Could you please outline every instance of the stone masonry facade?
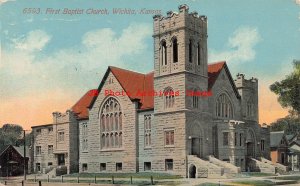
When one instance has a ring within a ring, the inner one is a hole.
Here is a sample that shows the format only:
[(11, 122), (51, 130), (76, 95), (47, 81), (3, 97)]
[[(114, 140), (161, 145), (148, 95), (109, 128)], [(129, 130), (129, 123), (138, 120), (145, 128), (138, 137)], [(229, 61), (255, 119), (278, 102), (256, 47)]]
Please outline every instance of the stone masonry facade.
[[(38, 126), (33, 127), (34, 135), (34, 163), (35, 171), (46, 173), (50, 166), (56, 167), (62, 164), (60, 158), (64, 158), (63, 165), (67, 167), (68, 173), (77, 172), (99, 173), (104, 172), (112, 173), (117, 172), (129, 173), (140, 172), (165, 172), (186, 177), (214, 177), (242, 171), (253, 170), (258, 167), (254, 164), (262, 158), (270, 159), (270, 132), (268, 127), (259, 125), (258, 121), (258, 80), (254, 78), (246, 79), (245, 74), (239, 74), (233, 79), (225, 62), (207, 63), (207, 17), (198, 15), (195, 11), (190, 14), (188, 5), (179, 5), (178, 13), (171, 11), (167, 12), (167, 16), (155, 15), (153, 19), (154, 58), (154, 72), (143, 74), (109, 66), (97, 90), (91, 91), (97, 94), (87, 94), (80, 99), (72, 109), (65, 114), (53, 113), (54, 120), (53, 124)], [(151, 96), (147, 95), (121, 95), (121, 92), (130, 93), (141, 90), (159, 93)], [(198, 96), (195, 92), (206, 92), (207, 95)], [(108, 89), (119, 94), (107, 94)], [(60, 139), (63, 131), (65, 140)], [(84, 109), (78, 112), (77, 108)]]

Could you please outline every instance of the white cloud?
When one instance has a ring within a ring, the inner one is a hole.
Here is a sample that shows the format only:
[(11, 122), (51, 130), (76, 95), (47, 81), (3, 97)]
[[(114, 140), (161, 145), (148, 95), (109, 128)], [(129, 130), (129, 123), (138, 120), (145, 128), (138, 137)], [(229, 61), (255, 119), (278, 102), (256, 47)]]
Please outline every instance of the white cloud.
[(225, 50), (223, 51), (218, 51), (211, 49), (209, 55), (209, 61), (220, 61), (225, 60), (230, 63), (243, 62), (245, 62), (250, 61), (254, 59), (256, 55), (256, 53), (254, 49), (255, 45), (261, 40), (260, 36), (257, 30), (257, 28), (253, 28), (246, 26), (242, 26), (244, 27), (239, 27), (232, 35), (228, 40), (227, 46)]
[(298, 5), (300, 5), (300, 0), (295, 0), (295, 3)]
[(39, 51), (43, 50), (51, 40), (51, 36), (44, 31), (40, 30), (30, 31), (24, 38), (14, 39), (14, 46), (11, 50), (3, 49), (2, 54), (2, 59), (0, 70), (0, 88), (1, 86), (0, 94), (1, 98), (7, 97), (11, 97), (19, 95), (36, 93), (41, 94), (46, 91), (64, 90), (66, 95), (71, 94), (78, 97), (82, 95), (85, 90), (92, 88), (96, 88), (100, 82), (103, 74), (109, 65), (126, 67), (129, 62), (131, 66), (140, 61), (138, 59), (131, 61), (124, 61), (124, 57), (129, 56), (141, 55), (145, 52), (146, 46), (145, 39), (150, 38), (152, 30), (150, 24), (131, 24), (119, 34), (110, 28), (106, 28), (90, 31), (83, 35), (81, 43), (74, 47), (61, 49), (57, 52), (45, 55)]
[(14, 0), (0, 0), (0, 5), (1, 5), (7, 2), (12, 1), (16, 1)]
[(51, 37), (45, 32), (41, 30), (35, 30), (30, 32), (29, 32), (25, 38), (17, 39), (13, 40), (15, 44), (15, 47), (18, 49), (30, 52), (33, 52), (37, 50), (42, 50), (49, 41), (50, 41)]

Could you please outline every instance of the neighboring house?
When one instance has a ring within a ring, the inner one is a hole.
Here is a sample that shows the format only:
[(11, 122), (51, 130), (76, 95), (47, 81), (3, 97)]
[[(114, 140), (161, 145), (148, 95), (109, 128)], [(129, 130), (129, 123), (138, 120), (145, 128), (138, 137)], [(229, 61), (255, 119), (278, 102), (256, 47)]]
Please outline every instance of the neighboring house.
[(65, 173), (71, 173), (78, 172), (79, 166), (79, 146), (79, 124), (82, 124), (82, 121), (86, 121), (88, 117), (88, 112), (87, 108), (95, 95), (93, 91), (89, 91), (69, 110), (68, 110), (63, 114), (59, 112), (53, 112), (53, 123), (44, 125), (34, 126), (32, 127), (33, 137), (33, 162), (34, 172), (39, 173), (46, 173), (50, 171), (54, 168), (59, 169)]
[[(160, 15), (154, 16), (154, 72), (144, 74), (109, 66), (97, 90), (90, 90), (63, 116), (59, 113), (54, 113), (54, 124), (32, 127), (35, 134), (34, 146), (36, 170), (41, 171), (50, 161), (53, 165), (58, 166), (62, 157), (70, 173), (75, 171), (94, 173), (99, 172), (166, 172), (187, 177), (210, 176), (224, 173), (224, 169), (232, 170), (236, 173), (242, 170), (254, 170), (252, 164), (258, 161), (261, 157), (270, 158), (270, 136), (269, 127), (258, 125), (258, 80), (254, 78), (248, 79), (242, 74), (238, 74), (234, 80), (225, 61), (208, 64), (207, 57), (207, 16), (198, 16), (196, 12), (189, 13), (189, 6), (181, 5), (178, 13), (170, 11), (165, 18)], [(65, 140), (61, 141), (60, 132), (64, 132)], [(207, 92), (206, 96), (200, 96), (198, 92)], [(53, 153), (49, 153), (49, 145), (52, 145)], [(52, 135), (48, 134), (51, 127)]]
[(290, 143), (289, 148), (288, 161), (290, 170), (295, 171), (300, 171), (300, 140), (295, 140)]
[(285, 131), (278, 131), (274, 132), (271, 132), (270, 135), (270, 145), (271, 155), (271, 159), (273, 163), (279, 163), (283, 165), (288, 165), (288, 163), (287, 159), (289, 150), (288, 151), (289, 145), (288, 137), (289, 138), (291, 137), (289, 136), (287, 137), (284, 132)]
[(288, 161), (289, 169), (293, 171), (299, 171), (300, 169), (300, 133), (297, 133), (293, 135), (287, 135), (287, 137), (289, 144)]
[[(24, 173), (24, 146), (14, 146), (10, 145), (3, 148), (3, 149), (0, 153), (0, 177), (15, 176), (23, 175)], [(25, 166), (26, 173), (28, 173), (29, 157), (29, 151), (28, 147), (26, 147), (26, 151)]]

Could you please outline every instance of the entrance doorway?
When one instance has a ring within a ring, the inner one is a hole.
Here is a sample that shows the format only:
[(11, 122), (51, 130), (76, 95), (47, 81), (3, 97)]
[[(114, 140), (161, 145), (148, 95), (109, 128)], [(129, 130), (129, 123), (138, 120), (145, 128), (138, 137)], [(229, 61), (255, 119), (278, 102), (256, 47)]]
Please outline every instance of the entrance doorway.
[(58, 164), (59, 166), (64, 165), (65, 165), (65, 155), (63, 154), (59, 154), (57, 155), (58, 159)]
[(192, 138), (191, 141), (191, 153), (192, 155), (196, 155), (198, 157), (202, 157), (202, 138)]
[(256, 153), (255, 148), (256, 142), (254, 132), (251, 130), (249, 128), (246, 134), (246, 165), (246, 171), (254, 171), (255, 169), (255, 164), (254, 166), (253, 162), (252, 158), (256, 159)]
[(192, 155), (196, 155), (199, 156), (200, 154), (200, 139), (198, 138), (192, 138)]
[(189, 178), (196, 178), (196, 169), (195, 165), (192, 164), (189, 169)]

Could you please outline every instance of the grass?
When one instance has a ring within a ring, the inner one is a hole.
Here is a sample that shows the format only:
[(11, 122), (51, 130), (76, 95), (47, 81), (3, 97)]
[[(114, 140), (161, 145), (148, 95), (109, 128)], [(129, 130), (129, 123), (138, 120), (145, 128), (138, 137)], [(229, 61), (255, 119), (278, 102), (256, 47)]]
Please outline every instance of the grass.
[(199, 185), (197, 186), (219, 186), (219, 184), (215, 183), (203, 183)]
[(276, 177), (276, 180), (291, 180), (300, 181), (300, 176), (279, 176), (281, 177)]
[(271, 176), (275, 176), (275, 174), (269, 173), (254, 172), (243, 172), (242, 175), (254, 177), (262, 177)]
[(275, 184), (271, 181), (267, 180), (247, 180), (243, 181), (235, 181), (231, 183), (233, 183), (246, 185), (253, 186), (272, 186)]
[[(169, 179), (177, 179), (181, 178), (180, 176), (168, 174), (166, 173), (80, 173), (79, 176), (81, 178), (94, 178), (95, 176), (98, 178), (107, 178), (111, 179), (113, 175), (115, 179), (116, 178), (125, 178), (130, 179), (131, 175), (133, 178), (138, 178), (149, 179), (150, 181), (150, 178), (152, 175), (154, 180)], [(78, 177), (78, 173), (73, 173), (75, 174), (65, 175), (64, 176), (65, 178), (72, 177)]]
[[(153, 181), (154, 183), (154, 185), (179, 185), (182, 183), (178, 181), (173, 180), (175, 181)], [(151, 181), (141, 180), (133, 180), (132, 184), (135, 185), (151, 185)], [(114, 184), (118, 184), (131, 185), (130, 180), (126, 179), (128, 180), (116, 180), (115, 179)], [(106, 180), (98, 180), (97, 179), (96, 184), (112, 184), (112, 180), (108, 180), (108, 179)], [(82, 179), (81, 181), (80, 179), (80, 183), (94, 183), (94, 180), (86, 180)], [(63, 184), (64, 183), (77, 183), (77, 180), (73, 179), (71, 180), (64, 180)], [(57, 183), (62, 181), (58, 179), (50, 179), (49, 183), (50, 182), (53, 183), (57, 182)], [(39, 181), (43, 182), (47, 182), (46, 178), (41, 180), (36, 181), (38, 182)], [(27, 181), (34, 182), (34, 180), (33, 180), (29, 180)]]

